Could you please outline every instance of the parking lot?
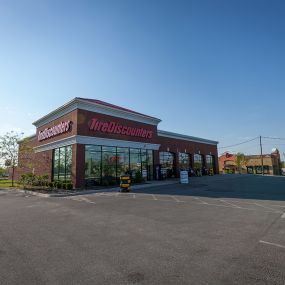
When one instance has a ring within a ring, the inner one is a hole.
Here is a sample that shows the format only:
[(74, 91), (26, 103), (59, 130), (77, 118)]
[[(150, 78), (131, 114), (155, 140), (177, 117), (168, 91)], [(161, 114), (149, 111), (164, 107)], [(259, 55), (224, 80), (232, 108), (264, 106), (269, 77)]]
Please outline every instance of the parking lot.
[(0, 284), (285, 284), (285, 178), (271, 177), (230, 175), (198, 178), (192, 178), (189, 185), (175, 184), (141, 189), (128, 193), (120, 193), (116, 191), (103, 191), (91, 194), (56, 198), (43, 198), (13, 191), (0, 191)]

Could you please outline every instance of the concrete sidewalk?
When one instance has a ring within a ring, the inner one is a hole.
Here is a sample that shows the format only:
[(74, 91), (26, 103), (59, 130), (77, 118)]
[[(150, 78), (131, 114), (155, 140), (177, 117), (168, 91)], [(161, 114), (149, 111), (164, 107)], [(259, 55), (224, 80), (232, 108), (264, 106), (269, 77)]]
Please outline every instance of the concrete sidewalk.
[[(15, 191), (28, 195), (33, 195), (43, 197), (61, 197), (74, 196), (90, 194), (94, 193), (107, 192), (118, 192), (121, 188), (118, 186), (110, 188), (102, 187), (94, 189), (78, 191), (70, 191), (70, 193), (67, 189), (65, 192), (57, 193), (42, 193), (34, 191), (19, 189), (15, 188), (7, 189), (0, 189), (0, 190)], [(150, 181), (146, 183), (133, 185), (131, 187), (131, 191), (155, 187), (159, 187), (161, 186), (177, 184), (179, 183), (179, 179), (170, 179), (172, 180), (154, 181)]]

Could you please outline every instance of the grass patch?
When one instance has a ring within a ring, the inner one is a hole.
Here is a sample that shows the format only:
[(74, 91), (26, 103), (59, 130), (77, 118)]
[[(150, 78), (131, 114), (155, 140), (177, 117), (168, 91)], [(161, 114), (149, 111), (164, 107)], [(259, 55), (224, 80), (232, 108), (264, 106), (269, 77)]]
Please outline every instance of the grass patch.
[[(12, 187), (12, 180), (4, 179), (0, 179), (0, 188), (7, 188)], [(14, 183), (14, 187), (18, 187), (21, 185), (19, 184), (18, 184), (15, 180)]]

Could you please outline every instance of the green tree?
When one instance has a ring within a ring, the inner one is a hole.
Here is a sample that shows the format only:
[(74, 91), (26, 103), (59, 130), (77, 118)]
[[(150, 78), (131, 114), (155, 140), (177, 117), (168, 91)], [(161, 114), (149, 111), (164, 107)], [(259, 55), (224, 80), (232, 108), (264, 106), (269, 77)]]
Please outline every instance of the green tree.
[(236, 154), (235, 162), (239, 172), (239, 174), (241, 174), (242, 168), (244, 165), (245, 167), (248, 161), (248, 159), (244, 153), (239, 152), (239, 153)]
[(15, 132), (11, 131), (2, 136), (0, 136), (0, 156), (5, 162), (5, 166), (10, 167), (12, 170), (12, 188), (14, 185), (14, 178), (15, 168), (17, 165), (18, 161), (19, 147), (18, 143), (21, 139), (23, 134), (13, 133)]

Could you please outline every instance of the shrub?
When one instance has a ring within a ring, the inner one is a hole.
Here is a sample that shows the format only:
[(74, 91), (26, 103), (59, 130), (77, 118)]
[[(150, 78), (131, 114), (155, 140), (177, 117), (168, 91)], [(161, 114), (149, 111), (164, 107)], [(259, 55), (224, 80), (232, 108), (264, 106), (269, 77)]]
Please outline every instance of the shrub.
[(63, 185), (64, 184), (60, 181), (57, 181), (56, 187), (59, 189), (62, 189)]
[(23, 185), (24, 189), (27, 184), (27, 175), (26, 174), (22, 174), (19, 181), (19, 184)]
[(36, 180), (36, 176), (32, 173), (27, 173), (26, 176), (27, 180), (27, 184), (32, 186), (33, 185), (34, 185)]
[(34, 178), (33, 185), (36, 186), (43, 186), (43, 180), (41, 175), (36, 176)]
[(41, 178), (42, 187), (43, 186), (47, 186), (48, 182), (49, 176), (45, 174), (46, 175), (42, 175)]
[(65, 189), (68, 190), (72, 190), (73, 188), (73, 184), (69, 182), (70, 183), (66, 183), (65, 185)]
[(50, 188), (54, 188), (54, 182), (49, 182), (48, 185)]
[(33, 185), (34, 185), (36, 180), (36, 176), (32, 173), (25, 173), (27, 174), (22, 174), (20, 179), (19, 182), (19, 183), (23, 185), (24, 189), (26, 185), (32, 186)]

